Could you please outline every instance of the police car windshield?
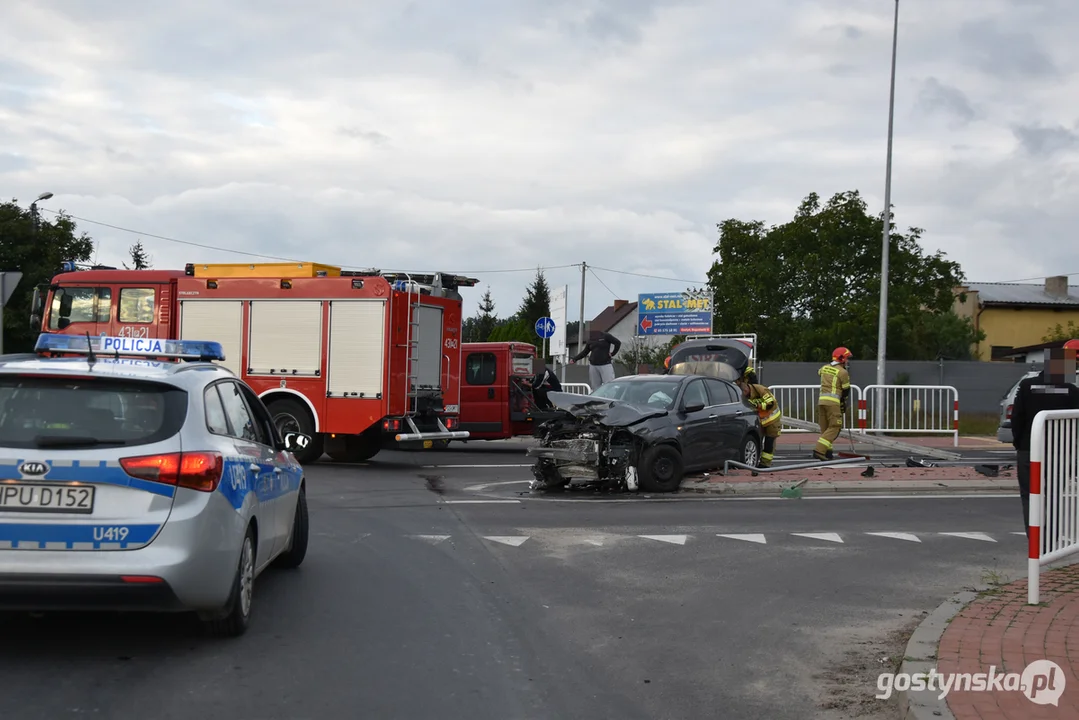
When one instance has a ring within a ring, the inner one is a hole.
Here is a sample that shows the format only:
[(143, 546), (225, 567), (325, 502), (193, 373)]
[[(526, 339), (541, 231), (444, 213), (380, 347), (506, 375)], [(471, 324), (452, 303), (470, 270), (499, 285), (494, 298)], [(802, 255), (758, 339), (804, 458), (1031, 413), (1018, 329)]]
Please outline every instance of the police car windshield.
[(129, 446), (151, 444), (167, 439), (178, 433), (186, 418), (187, 398), (184, 390), (161, 384), (134, 380), (0, 376), (0, 447), (19, 448), (86, 448), (104, 446)]

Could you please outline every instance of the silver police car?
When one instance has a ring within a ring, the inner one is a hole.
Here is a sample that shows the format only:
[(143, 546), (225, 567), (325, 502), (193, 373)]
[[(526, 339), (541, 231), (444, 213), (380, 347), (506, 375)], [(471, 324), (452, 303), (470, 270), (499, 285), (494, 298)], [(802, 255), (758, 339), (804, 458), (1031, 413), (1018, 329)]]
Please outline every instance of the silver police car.
[(42, 334), (33, 355), (0, 355), (0, 609), (195, 611), (216, 635), (236, 636), (246, 632), (252, 611), (253, 582), (270, 564), (293, 569), (302, 563), (309, 542), (304, 470), (291, 453), (310, 443), (308, 436), (291, 433), (282, 439), (260, 399), (230, 371), (209, 361), (224, 359), (218, 343)]

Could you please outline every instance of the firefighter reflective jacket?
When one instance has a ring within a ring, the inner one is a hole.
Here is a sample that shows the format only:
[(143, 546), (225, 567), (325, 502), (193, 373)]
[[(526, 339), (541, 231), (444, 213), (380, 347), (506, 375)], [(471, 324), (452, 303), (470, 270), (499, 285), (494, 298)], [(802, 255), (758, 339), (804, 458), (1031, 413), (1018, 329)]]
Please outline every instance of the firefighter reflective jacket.
[(766, 426), (778, 421), (782, 418), (782, 413), (777, 401), (774, 396), (767, 387), (759, 384), (753, 384), (749, 386), (750, 392), (748, 400), (757, 410), (762, 426)]
[(820, 394), (818, 404), (830, 403), (839, 405), (844, 403), (849, 392), (851, 384), (848, 370), (835, 363), (823, 366), (818, 372), (821, 380)]

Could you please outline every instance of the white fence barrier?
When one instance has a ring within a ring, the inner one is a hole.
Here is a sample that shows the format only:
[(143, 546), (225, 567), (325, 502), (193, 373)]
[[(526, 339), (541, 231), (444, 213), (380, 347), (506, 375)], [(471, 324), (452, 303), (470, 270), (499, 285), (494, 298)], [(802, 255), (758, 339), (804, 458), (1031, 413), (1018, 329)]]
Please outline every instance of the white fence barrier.
[(1079, 552), (1079, 438), (1079, 410), (1040, 411), (1034, 418), (1030, 442), (1030, 500), (1028, 524), (1028, 604), (1040, 603), (1040, 579), (1041, 567)]
[[(813, 423), (818, 423), (817, 410), (820, 384), (812, 385), (777, 385), (769, 388), (775, 397), (784, 415), (790, 418)], [(852, 384), (851, 388), (852, 392), (850, 397), (843, 427), (853, 429), (859, 417), (861, 389)], [(808, 430), (784, 427), (783, 433), (808, 433)]]
[(562, 383), (562, 391), (567, 393), (585, 395), (590, 395), (592, 392), (590, 385), (586, 383)]
[(957, 388), (950, 386), (870, 385), (861, 390), (862, 405), (866, 410), (863, 431), (872, 433), (951, 434), (954, 439), (954, 446), (958, 447), (959, 431), (959, 401)]

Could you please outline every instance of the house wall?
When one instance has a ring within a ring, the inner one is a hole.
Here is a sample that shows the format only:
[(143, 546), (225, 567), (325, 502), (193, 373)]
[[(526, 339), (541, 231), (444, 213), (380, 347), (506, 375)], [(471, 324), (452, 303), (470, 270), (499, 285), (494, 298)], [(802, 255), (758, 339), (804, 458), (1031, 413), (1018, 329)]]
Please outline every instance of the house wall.
[(986, 333), (986, 340), (979, 345), (977, 357), (983, 361), (992, 360), (992, 347), (1001, 347), (1009, 349), (1040, 344), (1045, 336), (1058, 324), (1066, 327), (1069, 321), (1079, 323), (1079, 308), (1048, 309), (1038, 308), (1005, 308), (987, 307), (982, 310), (979, 319), (979, 328)]

